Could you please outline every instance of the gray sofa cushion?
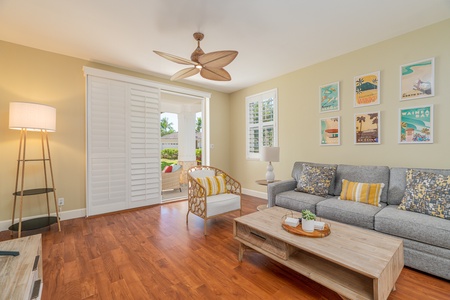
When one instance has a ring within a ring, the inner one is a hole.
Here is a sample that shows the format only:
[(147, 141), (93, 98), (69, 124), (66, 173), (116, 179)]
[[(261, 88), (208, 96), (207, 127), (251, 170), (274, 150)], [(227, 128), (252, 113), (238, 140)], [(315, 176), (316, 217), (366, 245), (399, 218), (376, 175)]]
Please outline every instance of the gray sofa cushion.
[[(409, 168), (401, 168), (395, 167), (390, 169), (390, 178), (388, 194), (389, 195), (388, 200), (388, 204), (393, 205), (399, 205), (404, 195), (406, 187), (406, 173)], [(439, 174), (447, 176), (450, 175), (450, 170), (438, 169), (413, 168), (413, 169), (421, 171)]]
[(445, 219), (438, 218), (423, 214), (407, 211), (399, 210), (396, 205), (388, 205), (375, 216), (375, 230), (392, 235), (443, 248), (450, 249), (450, 221)]
[(301, 210), (307, 209), (314, 213), (316, 212), (316, 204), (326, 199), (326, 198), (306, 193), (296, 191), (292, 190), (293, 191), (288, 191), (280, 193), (281, 194), (276, 195), (275, 200), (275, 205), (278, 206), (283, 207), (287, 209), (298, 211), (303, 211)]
[[(295, 162), (293, 168), (291, 175), (293, 179), (297, 182), (298, 182), (303, 170), (303, 164), (307, 164), (313, 166), (330, 167), (337, 168), (337, 164), (323, 164), (319, 163), (303, 162)], [(329, 193), (330, 195), (334, 195), (335, 185), (335, 178), (334, 176), (329, 188)]]
[(356, 182), (373, 183), (384, 183), (385, 185), (382, 192), (380, 200), (382, 202), (387, 202), (388, 189), (389, 185), (389, 175), (390, 171), (389, 167), (385, 166), (366, 166), (344, 165), (338, 165), (336, 175), (336, 180), (334, 194), (335, 196), (339, 196), (341, 192), (342, 186), (342, 179), (346, 179), (350, 181)]
[(387, 205), (384, 203), (380, 203), (381, 207), (371, 205), (362, 203), (344, 200), (340, 200), (336, 198), (330, 198), (317, 203), (316, 208), (316, 212), (319, 217), (321, 217), (332, 220), (369, 229), (374, 229), (374, 216)]

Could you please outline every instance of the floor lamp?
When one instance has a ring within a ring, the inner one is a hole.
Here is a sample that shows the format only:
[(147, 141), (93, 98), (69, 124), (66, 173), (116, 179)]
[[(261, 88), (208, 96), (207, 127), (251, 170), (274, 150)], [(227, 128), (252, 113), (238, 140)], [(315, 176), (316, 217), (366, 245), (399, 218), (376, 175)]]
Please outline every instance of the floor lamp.
[[(20, 130), (20, 138), (16, 177), (12, 218), (12, 224), (10, 228), (18, 231), (18, 236), (20, 239), (23, 226), (22, 222), (23, 200), (24, 196), (28, 196), (42, 194), (46, 194), (48, 217), (41, 218), (37, 218), (45, 222), (31, 222), (31, 228), (26, 228), (31, 230), (50, 225), (57, 222), (59, 231), (61, 230), (53, 174), (48, 136), (47, 132), (55, 132), (56, 128), (56, 109), (49, 106), (35, 103), (17, 102), (11, 102), (9, 114), (9, 129)], [(29, 162), (43, 162), (45, 188), (24, 189), (25, 175), (25, 164)], [(32, 159), (26, 159), (27, 133), (30, 131), (39, 131), (41, 135), (42, 158)], [(48, 193), (53, 193), (54, 202), (56, 214), (56, 219), (51, 222), (50, 211), (49, 197)], [(14, 225), (16, 205), (18, 196), (20, 200), (18, 226)], [(47, 162), (50, 175), (51, 182), (48, 181), (47, 170)]]

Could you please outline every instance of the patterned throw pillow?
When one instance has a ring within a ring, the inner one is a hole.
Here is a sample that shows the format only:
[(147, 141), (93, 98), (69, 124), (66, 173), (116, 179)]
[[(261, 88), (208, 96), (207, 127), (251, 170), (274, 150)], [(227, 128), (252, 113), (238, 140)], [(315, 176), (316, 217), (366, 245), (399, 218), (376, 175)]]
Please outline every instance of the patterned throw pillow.
[(315, 195), (324, 197), (329, 194), (329, 188), (331, 183), (334, 178), (336, 170), (336, 167), (315, 166), (303, 164), (303, 169), (302, 173), (299, 178), (297, 186), (296, 191), (303, 192)]
[(376, 206), (380, 206), (380, 201), (382, 190), (385, 186), (384, 183), (365, 183), (353, 182), (343, 179), (342, 182), (342, 188), (341, 193), (339, 199), (342, 200), (347, 200), (369, 204)]
[(202, 177), (196, 178), (197, 182), (205, 188), (206, 192), (206, 196), (210, 196), (227, 192), (226, 187), (226, 182), (224, 177), (222, 174), (218, 176), (208, 177)]
[(398, 208), (404, 210), (426, 214), (433, 216), (450, 220), (450, 176), (441, 175), (439, 174), (420, 171), (412, 169), (408, 169), (406, 176), (406, 187), (405, 194)]

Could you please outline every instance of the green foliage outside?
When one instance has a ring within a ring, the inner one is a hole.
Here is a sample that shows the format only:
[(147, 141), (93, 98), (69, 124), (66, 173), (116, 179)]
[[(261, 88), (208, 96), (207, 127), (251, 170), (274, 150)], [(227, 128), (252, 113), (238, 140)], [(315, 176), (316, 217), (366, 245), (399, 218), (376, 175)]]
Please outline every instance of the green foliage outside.
[(173, 159), (177, 160), (178, 158), (178, 149), (172, 148), (169, 148), (161, 150), (161, 158), (168, 159)]
[(201, 165), (202, 163), (202, 149), (196, 149), (196, 160), (198, 165)]
[(197, 117), (196, 122), (195, 131), (197, 132), (201, 132), (202, 128), (202, 119), (201, 117)]
[(166, 117), (165, 117), (160, 120), (161, 137), (162, 136), (175, 132), (174, 128), (173, 127), (173, 123), (169, 122), (169, 119)]

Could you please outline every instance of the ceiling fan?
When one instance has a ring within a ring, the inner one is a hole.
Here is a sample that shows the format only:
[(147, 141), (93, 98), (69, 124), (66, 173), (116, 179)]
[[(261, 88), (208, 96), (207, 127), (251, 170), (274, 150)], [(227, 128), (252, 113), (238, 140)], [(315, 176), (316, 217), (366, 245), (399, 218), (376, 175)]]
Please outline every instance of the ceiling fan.
[(186, 65), (192, 65), (192, 67), (183, 69), (174, 74), (170, 79), (173, 81), (189, 77), (200, 73), (201, 76), (206, 79), (218, 81), (230, 81), (232, 76), (222, 67), (224, 67), (233, 61), (238, 54), (238, 52), (233, 50), (229, 50), (206, 53), (200, 48), (200, 41), (204, 38), (204, 34), (196, 31), (193, 35), (198, 44), (197, 47), (191, 55), (190, 60), (166, 53), (154, 50), (155, 53), (173, 62)]

